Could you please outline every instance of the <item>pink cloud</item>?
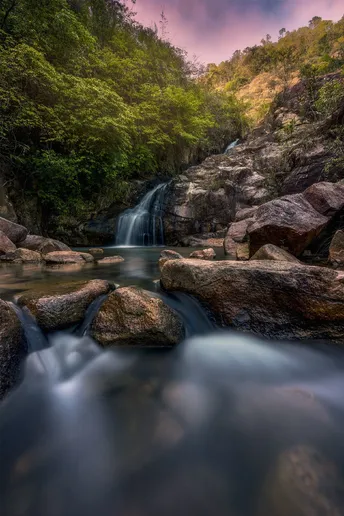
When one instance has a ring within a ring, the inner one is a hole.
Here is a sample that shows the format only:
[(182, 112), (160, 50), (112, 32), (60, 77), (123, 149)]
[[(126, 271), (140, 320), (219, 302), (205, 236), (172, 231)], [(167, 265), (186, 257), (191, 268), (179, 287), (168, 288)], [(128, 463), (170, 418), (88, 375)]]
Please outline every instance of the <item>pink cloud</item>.
[(320, 16), (326, 19), (339, 20), (344, 14), (344, 7), (343, 0), (286, 0), (279, 14), (272, 10), (267, 12), (262, 10), (259, 0), (251, 0), (250, 7), (243, 11), (244, 1), (241, 7), (241, 13), (236, 6), (237, 2), (233, 0), (138, 0), (134, 9), (137, 13), (137, 19), (146, 26), (153, 26), (155, 22), (159, 26), (160, 14), (163, 9), (168, 20), (168, 38), (175, 44), (187, 50), (190, 56), (195, 55), (203, 62), (219, 62), (226, 59), (237, 49), (241, 49), (259, 43), (263, 36), (270, 33), (275, 39), (281, 26), (291, 30), (307, 24), (313, 16)]

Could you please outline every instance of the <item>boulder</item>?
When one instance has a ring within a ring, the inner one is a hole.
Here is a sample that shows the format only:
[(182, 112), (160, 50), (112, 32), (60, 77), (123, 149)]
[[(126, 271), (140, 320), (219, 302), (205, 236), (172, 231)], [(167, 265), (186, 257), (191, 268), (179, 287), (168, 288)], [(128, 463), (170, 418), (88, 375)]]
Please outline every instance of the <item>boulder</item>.
[(329, 251), (329, 259), (332, 264), (344, 264), (344, 230), (340, 230), (335, 233), (335, 234), (331, 242), (330, 248)]
[(42, 257), (41, 253), (27, 249), (18, 248), (15, 251), (7, 253), (0, 257), (1, 261), (13, 263), (38, 263), (42, 262)]
[(83, 322), (87, 309), (92, 302), (100, 296), (108, 293), (112, 288), (110, 284), (106, 281), (100, 280), (93, 280), (88, 282), (81, 282), (68, 285), (60, 285), (52, 291), (48, 292), (41, 292), (31, 291), (21, 296), (18, 300), (18, 305), (27, 307), (35, 318), (39, 326), (45, 331), (54, 331)]
[(295, 446), (280, 454), (275, 464), (271, 469), (264, 485), (262, 494), (259, 504), (258, 516), (272, 515), (277, 516), (308, 516), (312, 515), (331, 516), (341, 516), (343, 512), (343, 479), (336, 465), (314, 448), (306, 446)]
[(238, 245), (232, 238), (227, 236), (224, 240), (224, 253), (232, 259), (236, 260), (237, 258), (237, 249)]
[(235, 219), (237, 223), (246, 219), (253, 219), (259, 206), (254, 206), (252, 207), (247, 208), (239, 209), (236, 213)]
[(216, 254), (214, 250), (215, 249), (210, 248), (208, 249), (207, 249), (195, 251), (190, 254), (190, 258), (193, 259), (209, 260), (213, 260), (216, 258)]
[(3, 255), (12, 252), (16, 250), (16, 247), (14, 243), (0, 230), (0, 255)]
[(300, 263), (297, 258), (286, 251), (274, 245), (270, 244), (266, 244), (266, 245), (262, 247), (255, 253), (251, 259), (252, 261), (257, 260), (263, 260), (284, 261), (294, 263)]
[(249, 242), (244, 242), (242, 243), (238, 243), (237, 246), (236, 252), (237, 260), (241, 261), (245, 261), (249, 260), (250, 254)]
[(0, 398), (1, 400), (16, 383), (20, 376), (20, 366), (27, 353), (27, 345), (23, 329), (17, 316), (10, 304), (0, 300)]
[(238, 243), (242, 243), (248, 239), (248, 230), (249, 226), (253, 223), (254, 219), (250, 218), (248, 218), (239, 222), (235, 222), (230, 225), (226, 236)]
[(317, 212), (325, 216), (331, 217), (344, 208), (344, 185), (326, 182), (320, 182), (309, 187), (303, 194), (304, 198), (310, 203)]
[(119, 263), (124, 261), (124, 258), (120, 256), (110, 256), (108, 257), (102, 258), (101, 260), (97, 260), (97, 263), (100, 264), (112, 264)]
[(42, 236), (36, 235), (28, 235), (25, 239), (17, 244), (18, 247), (27, 249), (39, 252), (45, 255), (46, 254), (57, 251), (72, 251), (68, 246), (61, 242), (50, 238), (46, 238)]
[(94, 262), (94, 257), (87, 253), (82, 253), (71, 251), (58, 251), (54, 252), (50, 252), (43, 257), (48, 265), (53, 264), (51, 265), (58, 264), (83, 264), (87, 262)]
[(96, 254), (94, 255), (100, 254), (104, 254), (104, 250), (101, 248), (90, 248), (89, 251), (89, 253), (93, 255)]
[(287, 196), (271, 201), (259, 207), (256, 213), (255, 220), (248, 228), (250, 244), (250, 255), (253, 256), (260, 248), (266, 244), (271, 244), (288, 249), (293, 255), (298, 256), (307, 248), (314, 238), (318, 236), (324, 227), (328, 224), (329, 218), (324, 216), (317, 212), (309, 202), (304, 198), (302, 194), (294, 194), (296, 195)]
[(337, 342), (344, 342), (344, 275), (334, 270), (294, 263), (271, 261), (254, 261), (242, 263), (231, 261), (208, 262), (196, 260), (178, 260), (167, 262), (161, 271), (161, 284), (167, 291), (181, 291), (195, 296), (208, 307), (222, 326), (232, 326), (262, 335), (280, 338), (321, 339), (331, 339)]
[(29, 231), (24, 227), (1, 217), (0, 218), (0, 229), (15, 245), (25, 239)]
[(184, 337), (184, 331), (182, 323), (176, 313), (157, 297), (146, 291), (133, 287), (119, 288), (110, 295), (101, 308), (92, 325), (92, 337), (104, 346), (114, 345), (121, 346), (156, 347), (169, 347), (180, 343)]
[(177, 251), (169, 250), (163, 250), (160, 254), (159, 265), (159, 269), (161, 270), (163, 266), (167, 261), (172, 260), (179, 259), (183, 259), (183, 256), (176, 252)]

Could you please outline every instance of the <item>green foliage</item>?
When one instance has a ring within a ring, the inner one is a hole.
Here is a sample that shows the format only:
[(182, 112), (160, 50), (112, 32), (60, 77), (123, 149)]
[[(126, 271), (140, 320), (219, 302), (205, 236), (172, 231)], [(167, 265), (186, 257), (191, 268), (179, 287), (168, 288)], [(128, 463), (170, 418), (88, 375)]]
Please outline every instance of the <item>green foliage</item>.
[(344, 81), (339, 81), (336, 80), (327, 82), (319, 91), (317, 101), (315, 102), (315, 106), (318, 112), (323, 116), (327, 116), (331, 114), (337, 110), (344, 102)]

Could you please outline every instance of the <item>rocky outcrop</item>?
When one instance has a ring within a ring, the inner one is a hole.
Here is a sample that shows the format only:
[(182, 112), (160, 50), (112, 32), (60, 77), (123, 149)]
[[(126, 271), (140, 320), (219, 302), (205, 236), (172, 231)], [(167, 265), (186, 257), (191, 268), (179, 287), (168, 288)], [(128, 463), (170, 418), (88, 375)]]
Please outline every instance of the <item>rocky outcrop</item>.
[(193, 259), (210, 260), (214, 260), (216, 257), (216, 253), (213, 248), (208, 248), (210, 249), (207, 249), (195, 251), (190, 254), (190, 258)]
[(57, 252), (52, 252), (45, 255), (44, 258), (48, 265), (69, 264), (78, 264), (91, 263), (94, 261), (94, 257), (90, 254), (71, 251), (55, 251)]
[(37, 292), (33, 291), (25, 294), (18, 299), (18, 304), (29, 309), (31, 313), (35, 318), (39, 326), (45, 331), (54, 331), (78, 324), (82, 322), (85, 316), (87, 309), (92, 302), (100, 296), (108, 293), (112, 288), (110, 284), (106, 281), (100, 280), (92, 280), (92, 281), (59, 286), (54, 290), (50, 292)]
[(29, 231), (24, 227), (8, 220), (0, 217), (0, 229), (15, 245), (25, 239)]
[(28, 235), (24, 240), (18, 243), (18, 247), (27, 249), (41, 253), (45, 255), (52, 252), (61, 251), (71, 251), (71, 249), (65, 244), (57, 240), (52, 239), (37, 235)]
[(242, 263), (229, 261), (221, 262), (210, 262), (195, 260), (177, 260), (165, 263), (161, 273), (161, 282), (164, 288), (170, 291), (182, 291), (195, 296), (208, 306), (221, 325), (230, 326), (252, 331), (262, 335), (274, 336), (278, 338), (327, 339), (344, 343), (344, 274), (328, 269), (285, 262), (267, 261), (255, 261)]
[(337, 231), (333, 238), (331, 242), (329, 253), (329, 259), (332, 264), (335, 264), (344, 265), (344, 231), (342, 230), (338, 230), (340, 231)]
[(27, 348), (25, 336), (20, 322), (13, 308), (6, 302), (0, 300), (0, 401), (16, 383), (20, 376), (20, 370), (21, 364), (27, 353)]
[(0, 255), (4, 255), (7, 253), (8, 253), (12, 252), (16, 250), (16, 247), (14, 243), (0, 230)]
[(15, 251), (7, 253), (0, 257), (0, 261), (12, 263), (39, 263), (43, 261), (41, 253), (27, 249), (18, 248)]
[(134, 287), (119, 289), (112, 293), (102, 306), (92, 325), (92, 335), (101, 345), (106, 346), (114, 345), (119, 346), (158, 347), (167, 347), (177, 345), (184, 337), (184, 331), (183, 326), (177, 314), (160, 299), (145, 291)]
[(261, 248), (255, 253), (251, 259), (252, 261), (257, 260), (259, 261), (262, 260), (283, 261), (293, 263), (300, 263), (297, 258), (286, 251), (278, 247), (271, 244), (267, 244)]

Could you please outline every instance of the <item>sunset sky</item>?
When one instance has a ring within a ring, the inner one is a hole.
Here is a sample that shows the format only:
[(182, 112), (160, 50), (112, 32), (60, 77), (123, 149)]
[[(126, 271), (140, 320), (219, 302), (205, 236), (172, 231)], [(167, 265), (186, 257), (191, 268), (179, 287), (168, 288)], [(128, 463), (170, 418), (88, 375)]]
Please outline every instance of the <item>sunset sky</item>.
[(344, 0), (136, 0), (135, 10), (139, 21), (148, 26), (159, 22), (159, 15), (163, 9), (168, 20), (168, 38), (175, 44), (187, 50), (191, 56), (195, 54), (204, 63), (213, 62), (217, 63), (228, 58), (237, 49), (241, 49), (259, 42), (268, 32), (276, 40), (279, 29), (284, 27), (288, 30), (292, 30), (308, 23), (311, 18), (316, 15), (326, 19), (339, 20), (344, 14)]

